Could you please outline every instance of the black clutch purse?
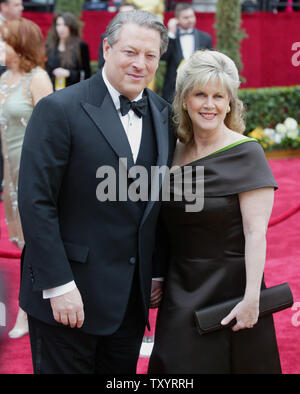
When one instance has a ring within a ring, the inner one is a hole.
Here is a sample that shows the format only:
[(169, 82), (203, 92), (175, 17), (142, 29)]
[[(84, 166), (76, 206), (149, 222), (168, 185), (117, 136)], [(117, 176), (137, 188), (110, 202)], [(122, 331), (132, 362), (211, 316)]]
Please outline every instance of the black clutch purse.
[[(230, 312), (244, 297), (238, 297), (233, 299), (198, 310), (194, 312), (197, 327), (200, 335), (220, 330), (225, 328), (234, 326), (237, 320), (233, 319), (228, 325), (221, 325), (222, 319), (227, 316)], [(259, 317), (260, 317), (280, 311), (290, 307), (293, 305), (293, 295), (287, 282), (282, 284), (261, 290), (260, 298)]]

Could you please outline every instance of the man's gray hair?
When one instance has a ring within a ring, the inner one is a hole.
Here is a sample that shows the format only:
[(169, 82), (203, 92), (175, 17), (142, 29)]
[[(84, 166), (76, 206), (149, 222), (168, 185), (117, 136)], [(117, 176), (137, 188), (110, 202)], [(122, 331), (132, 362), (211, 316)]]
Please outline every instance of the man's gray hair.
[(118, 13), (109, 24), (106, 30), (107, 40), (108, 44), (112, 47), (117, 40), (119, 36), (122, 26), (127, 23), (132, 23), (145, 28), (153, 29), (159, 32), (161, 37), (160, 46), (160, 55), (166, 52), (168, 45), (168, 31), (164, 25), (157, 16), (149, 12), (141, 10), (132, 10)]

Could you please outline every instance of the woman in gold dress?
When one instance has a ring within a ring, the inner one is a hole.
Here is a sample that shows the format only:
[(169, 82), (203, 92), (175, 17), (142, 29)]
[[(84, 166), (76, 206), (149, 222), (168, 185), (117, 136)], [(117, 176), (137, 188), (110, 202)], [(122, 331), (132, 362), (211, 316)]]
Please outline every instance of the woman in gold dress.
[[(0, 116), (1, 136), (4, 165), (3, 198), (5, 214), (10, 240), (21, 250), (24, 245), (24, 241), (17, 203), (17, 190), (20, 159), (25, 130), (34, 107), (41, 98), (52, 92), (52, 85), (47, 73), (44, 69), (44, 44), (42, 34), (39, 27), (34, 23), (23, 18), (5, 21), (0, 28), (1, 38), (2, 55), (5, 59), (6, 71), (0, 78)], [(16, 338), (28, 333), (27, 318), (26, 313), (19, 309), (16, 324), (9, 334), (10, 338)]]

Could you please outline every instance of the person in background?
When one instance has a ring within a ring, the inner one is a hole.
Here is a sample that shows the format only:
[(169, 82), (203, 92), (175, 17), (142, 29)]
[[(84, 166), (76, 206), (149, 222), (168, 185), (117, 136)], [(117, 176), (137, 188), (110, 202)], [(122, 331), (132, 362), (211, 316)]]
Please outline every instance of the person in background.
[[(160, 374), (237, 374), (282, 373), (272, 315), (262, 317), (258, 320), (260, 290), (265, 287), (263, 276), (266, 254), (266, 233), (274, 199), (274, 191), (277, 185), (262, 148), (257, 140), (242, 135), (245, 129), (243, 105), (238, 97), (239, 75), (234, 63), (228, 56), (216, 51), (204, 50), (195, 52), (178, 71), (173, 108), (178, 140), (175, 151), (173, 165), (180, 166), (180, 172), (190, 170), (193, 175), (192, 187), (198, 191), (198, 197), (202, 198), (203, 206), (194, 211), (188, 210), (188, 199), (178, 200), (176, 184), (171, 185), (170, 200), (162, 203), (162, 222), (165, 228), (165, 239), (158, 255), (165, 256), (169, 266), (162, 303), (158, 313), (154, 347), (149, 364), (149, 373)], [(225, 327), (218, 331), (199, 336), (193, 315), (195, 311), (236, 297), (243, 297), (241, 301), (219, 322), (225, 326), (235, 319), (232, 329)], [(198, 169), (204, 169), (203, 176), (199, 175), (197, 180)], [(203, 185), (203, 193), (199, 190), (198, 185)]]
[[(3, 22), (0, 31), (5, 53), (6, 72), (2, 74), (0, 81), (0, 120), (2, 149), (4, 160), (4, 180), (3, 197), (5, 214), (10, 240), (21, 250), (24, 245), (23, 234), (19, 215), (17, 199), (18, 193), (18, 179), (21, 151), (26, 127), (34, 107), (40, 99), (53, 91), (51, 82), (45, 69), (44, 60), (45, 52), (42, 34), (39, 27), (34, 23), (23, 18), (19, 18)], [(14, 328), (9, 333), (10, 338), (17, 338), (28, 333), (27, 315), (20, 307)]]
[[(103, 33), (100, 38), (99, 52), (98, 57), (98, 68), (101, 69), (104, 65), (105, 59), (104, 61), (103, 52), (103, 41), (105, 37), (106, 39), (106, 33)], [(135, 9), (136, 9), (135, 5), (127, 2), (122, 2), (119, 6), (118, 12), (122, 12), (131, 11)]]
[(46, 68), (53, 84), (55, 91), (74, 84), (82, 80), (87, 79), (91, 76), (90, 58), (88, 45), (80, 39), (78, 22), (75, 16), (68, 12), (60, 13), (55, 16), (50, 33), (50, 38), (46, 45), (47, 51), (47, 55)]
[[(12, 19), (21, 17), (22, 12), (24, 8), (22, 2), (22, 0), (0, 0), (0, 27), (4, 21), (7, 20), (12, 20)], [(0, 141), (0, 193), (2, 193), (3, 187), (2, 188), (3, 174), (3, 161), (1, 143), (1, 138)], [(0, 61), (0, 76), (4, 73), (6, 69), (4, 64)], [(0, 200), (2, 200), (2, 195), (0, 195)]]
[(175, 18), (170, 19), (168, 23), (169, 38), (170, 38), (167, 52), (160, 59), (166, 61), (166, 70), (163, 87), (162, 97), (171, 103), (172, 101), (175, 89), (177, 71), (178, 67), (192, 55), (196, 50), (203, 49), (213, 49), (212, 38), (208, 33), (199, 30), (195, 28), (196, 22), (196, 16), (191, 4), (185, 3), (178, 3), (175, 8)]
[(21, 17), (24, 8), (23, 5), (22, 0), (0, 0), (0, 25), (6, 20), (10, 20)]

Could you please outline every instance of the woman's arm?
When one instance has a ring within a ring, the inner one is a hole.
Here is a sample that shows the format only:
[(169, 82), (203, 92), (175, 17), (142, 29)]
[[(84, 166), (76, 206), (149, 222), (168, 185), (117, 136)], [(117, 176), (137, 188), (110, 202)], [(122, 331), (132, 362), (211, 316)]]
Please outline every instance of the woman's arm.
[(80, 69), (78, 64), (75, 59), (74, 65), (68, 68), (61, 67), (60, 58), (58, 50), (48, 50), (47, 54), (48, 58), (46, 64), (46, 68), (53, 85), (55, 85), (55, 78), (66, 78), (67, 82), (67, 85), (71, 85), (76, 83), (80, 81)]
[(259, 312), (259, 301), (261, 285), (264, 270), (266, 255), (266, 233), (268, 226), (269, 219), (271, 214), (274, 200), (274, 190), (271, 186), (246, 192), (239, 194), (240, 207), (242, 216), (245, 241), (246, 287), (244, 297), (242, 301), (231, 311), (229, 315), (224, 318), (221, 323), (225, 325), (229, 323), (234, 317), (238, 321), (233, 328), (234, 332), (240, 329), (249, 328), (257, 323)]
[(240, 205), (243, 221), (243, 226), (245, 238), (245, 257), (247, 281), (245, 293), (245, 298), (250, 299), (259, 299), (262, 278), (264, 269), (266, 254), (266, 233), (268, 226), (269, 219), (271, 214), (274, 200), (274, 189), (270, 187), (259, 189), (239, 194)]
[(56, 68), (60, 67), (59, 55), (57, 50), (51, 49), (49, 48), (49, 44), (47, 47), (47, 59), (45, 64), (46, 68), (46, 70), (53, 84), (54, 84), (55, 77), (53, 73), (53, 72)]
[(34, 107), (42, 97), (43, 98), (53, 92), (53, 87), (50, 79), (47, 73), (42, 71), (40, 72), (36, 72), (33, 77), (30, 89), (32, 94), (33, 102)]

